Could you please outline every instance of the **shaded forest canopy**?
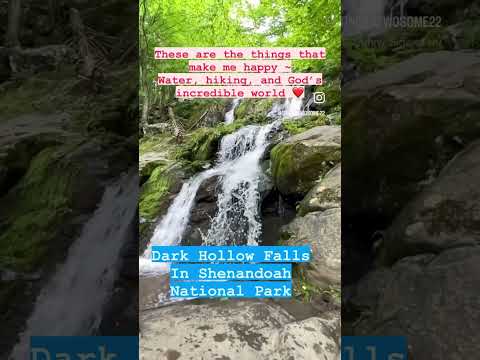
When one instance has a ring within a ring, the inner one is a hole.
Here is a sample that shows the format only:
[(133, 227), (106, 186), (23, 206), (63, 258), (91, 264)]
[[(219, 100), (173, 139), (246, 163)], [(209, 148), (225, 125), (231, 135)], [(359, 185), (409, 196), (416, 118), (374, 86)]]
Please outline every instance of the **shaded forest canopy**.
[(148, 121), (148, 110), (155, 106), (164, 107), (174, 100), (174, 87), (167, 86), (155, 88), (153, 80), (159, 72), (185, 72), (188, 68), (186, 60), (154, 60), (154, 47), (326, 47), (328, 56), (326, 60), (297, 60), (293, 62), (295, 72), (323, 72), (327, 81), (336, 79), (340, 74), (341, 20), (341, 2), (336, 0), (207, 0), (203, 1), (189, 0), (140, 0), (140, 75), (141, 87), (140, 92), (142, 107), (142, 122)]

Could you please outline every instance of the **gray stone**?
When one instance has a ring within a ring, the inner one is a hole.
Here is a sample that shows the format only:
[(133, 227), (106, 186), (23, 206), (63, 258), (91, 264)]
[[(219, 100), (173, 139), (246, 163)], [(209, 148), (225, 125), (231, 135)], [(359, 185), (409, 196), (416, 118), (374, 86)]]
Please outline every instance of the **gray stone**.
[(220, 359), (243, 360), (259, 359), (280, 360), (305, 360), (320, 359), (331, 360), (336, 359), (339, 353), (338, 342), (340, 334), (340, 323), (338, 314), (326, 314), (322, 317), (316, 316), (298, 322), (279, 305), (260, 301), (214, 301), (198, 305), (189, 303), (177, 304), (146, 312), (141, 315), (140, 359), (145, 360), (169, 359), (168, 355), (174, 353), (179, 355), (177, 359)]
[(313, 253), (313, 258), (309, 263), (304, 265), (305, 275), (310, 282), (319, 287), (327, 287), (333, 285), (339, 285), (341, 278), (341, 212), (340, 208), (335, 208), (320, 212), (313, 212), (309, 213), (303, 217), (297, 217), (288, 225), (284, 228), (284, 232), (291, 236), (287, 241), (287, 245), (310, 245)]
[(340, 207), (341, 197), (341, 166), (339, 163), (321, 179), (318, 182), (300, 203), (299, 212), (300, 215), (304, 215), (310, 212), (317, 211), (322, 211), (333, 208)]
[(426, 252), (439, 252), (452, 247), (480, 244), (480, 190), (477, 186), (480, 182), (480, 142), (475, 142), (465, 150), (456, 156), (444, 169), (436, 181), (406, 206), (386, 233), (382, 247), (380, 262), (389, 264), (405, 256), (420, 254)]
[(480, 78), (476, 75), (480, 69), (480, 51), (441, 51), (433, 53), (419, 55), (354, 81), (345, 86), (343, 129), (343, 157), (350, 162), (344, 169), (344, 191), (350, 195), (344, 199), (344, 211), (347, 216), (374, 216), (390, 222), (400, 209), (436, 177), (443, 166), (467, 143), (480, 137), (480, 102), (479, 98)]
[(274, 184), (281, 194), (285, 196), (296, 197), (303, 197), (315, 184), (319, 177), (323, 176), (336, 164), (340, 162), (341, 154), (341, 130), (339, 126), (319, 126), (289, 138), (281, 142), (274, 147), (271, 152), (271, 171)]
[(456, 360), (477, 358), (480, 351), (478, 336), (480, 320), (480, 303), (478, 299), (478, 287), (480, 283), (480, 246), (450, 249), (437, 256), (431, 254), (405, 258), (397, 263), (390, 269), (380, 269), (369, 274), (357, 284), (355, 293), (344, 303), (344, 308), (348, 309), (347, 313), (357, 313), (358, 317), (349, 320), (353, 335), (360, 336), (407, 336), (410, 352), (409, 359), (422, 360)]

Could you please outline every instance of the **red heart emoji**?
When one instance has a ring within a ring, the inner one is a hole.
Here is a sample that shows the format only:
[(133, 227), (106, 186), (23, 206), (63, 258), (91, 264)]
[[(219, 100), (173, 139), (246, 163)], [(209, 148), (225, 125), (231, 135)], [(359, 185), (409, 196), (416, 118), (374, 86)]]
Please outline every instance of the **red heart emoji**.
[(303, 88), (299, 87), (294, 87), (292, 90), (295, 96), (299, 97), (303, 94), (304, 90)]

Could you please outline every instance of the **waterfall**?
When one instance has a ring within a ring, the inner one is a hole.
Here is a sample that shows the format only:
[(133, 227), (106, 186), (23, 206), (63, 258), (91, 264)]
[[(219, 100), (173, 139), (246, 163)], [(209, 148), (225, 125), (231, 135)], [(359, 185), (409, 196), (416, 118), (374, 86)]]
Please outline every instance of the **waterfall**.
[(139, 259), (140, 274), (151, 276), (162, 274), (168, 271), (168, 265), (164, 263), (153, 263), (150, 259), (150, 249), (152, 245), (179, 245), (189, 221), (197, 192), (203, 182), (211, 177), (218, 176), (221, 188), (217, 201), (218, 210), (212, 221), (207, 233), (203, 240), (204, 244), (216, 245), (225, 244), (244, 244), (255, 245), (261, 233), (261, 223), (259, 218), (260, 198), (259, 186), (262, 174), (260, 161), (269, 143), (269, 136), (278, 129), (283, 118), (301, 115), (302, 99), (292, 98), (275, 105), (269, 115), (273, 119), (272, 123), (263, 126), (257, 125), (248, 125), (229, 135), (223, 137), (215, 166), (196, 175), (184, 184), (181, 190), (156, 228), (145, 253)]
[(71, 246), (64, 264), (60, 266), (37, 298), (33, 311), (27, 322), (25, 331), (21, 335), (20, 342), (15, 346), (10, 359), (17, 360), (29, 359), (30, 336), (61, 336), (92, 335), (98, 327), (102, 319), (102, 312), (103, 306), (110, 296), (117, 273), (117, 266), (121, 249), (129, 235), (129, 228), (134, 220), (137, 212), (138, 192), (138, 177), (136, 169), (126, 174), (122, 175), (118, 181), (107, 187), (100, 204), (90, 220), (85, 224), (79, 237)]
[[(229, 170), (221, 178), (221, 190), (217, 199), (218, 210), (204, 239), (204, 243), (210, 245), (239, 245), (247, 243), (249, 245), (257, 245), (257, 241), (261, 233), (262, 226), (259, 218), (260, 196), (259, 186), (262, 173), (260, 161), (268, 144), (268, 135), (279, 127), (281, 121), (276, 121), (266, 126), (248, 126), (241, 129), (236, 133), (227, 136), (222, 139), (222, 145), (220, 153), (220, 161), (229, 161), (227, 159), (232, 158)], [(245, 146), (240, 156), (228, 151), (238, 148), (230, 144), (237, 143)]]
[(282, 119), (290, 118), (294, 118), (302, 116), (303, 99), (299, 98), (288, 98), (283, 102), (274, 103), (274, 104), (271, 110), (266, 116), (277, 119), (281, 118)]
[(226, 124), (229, 124), (233, 122), (234, 120), (234, 114), (235, 110), (239, 104), (241, 99), (237, 98), (233, 100), (231, 109), (227, 112), (226, 112), (224, 120)]
[(198, 174), (183, 185), (182, 188), (169, 208), (167, 213), (156, 228), (145, 253), (139, 258), (139, 270), (141, 274), (150, 274), (163, 273), (169, 270), (166, 263), (152, 263), (150, 259), (150, 245), (169, 245), (173, 246), (179, 244), (189, 220), (192, 207), (193, 207), (196, 194), (203, 181), (209, 178), (220, 174), (222, 169), (215, 167)]

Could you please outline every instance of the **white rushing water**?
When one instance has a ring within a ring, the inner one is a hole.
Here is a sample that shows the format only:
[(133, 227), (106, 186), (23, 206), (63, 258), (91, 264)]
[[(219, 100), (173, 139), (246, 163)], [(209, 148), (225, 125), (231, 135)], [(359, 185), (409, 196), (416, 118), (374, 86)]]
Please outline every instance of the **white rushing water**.
[(274, 103), (273, 107), (267, 116), (279, 119), (294, 118), (302, 116), (303, 99), (294, 97), (296, 98), (289, 98), (285, 99), (285, 102)]
[(219, 164), (229, 163), (229, 169), (221, 178), (221, 188), (217, 202), (218, 210), (204, 239), (204, 243), (208, 245), (238, 245), (242, 244), (257, 245), (257, 241), (261, 233), (262, 226), (259, 218), (260, 198), (259, 188), (262, 172), (260, 161), (268, 144), (269, 134), (278, 129), (281, 122), (278, 120), (264, 127), (251, 125), (243, 128), (233, 134), (225, 136), (222, 140), (221, 150), (219, 156)]
[(270, 135), (276, 131), (281, 124), (281, 118), (296, 116), (301, 113), (302, 99), (288, 99), (284, 102), (276, 105), (276, 110), (268, 115), (274, 119), (271, 123), (263, 126), (257, 125), (248, 125), (229, 135), (223, 137), (215, 166), (192, 177), (183, 187), (156, 228), (146, 251), (139, 259), (139, 269), (141, 275), (155, 275), (162, 274), (168, 271), (168, 265), (164, 263), (153, 263), (150, 259), (150, 246), (155, 245), (179, 245), (188, 223), (198, 189), (204, 181), (218, 175), (221, 190), (218, 195), (217, 204), (218, 209), (207, 233), (203, 240), (204, 244), (214, 245), (231, 244), (243, 244), (256, 245), (261, 232), (261, 223), (259, 218), (260, 200), (260, 193), (259, 189), (262, 173), (260, 161), (269, 143)]
[(50, 281), (41, 292), (36, 301), (33, 312), (27, 322), (26, 328), (12, 352), (10, 359), (15, 360), (29, 359), (29, 342), (31, 336), (74, 336), (92, 335), (98, 327), (102, 319), (102, 312), (103, 306), (111, 294), (117, 271), (117, 265), (121, 249), (127, 239), (137, 212), (138, 190), (138, 178), (136, 170), (122, 176), (117, 182), (107, 188), (97, 209), (91, 218), (84, 226), (81, 235), (70, 247), (65, 263), (60, 266)]
[(234, 113), (239, 104), (241, 99), (237, 98), (233, 100), (232, 104), (232, 108), (227, 112), (226, 112), (224, 120), (226, 124), (230, 124), (231, 123), (235, 120)]

